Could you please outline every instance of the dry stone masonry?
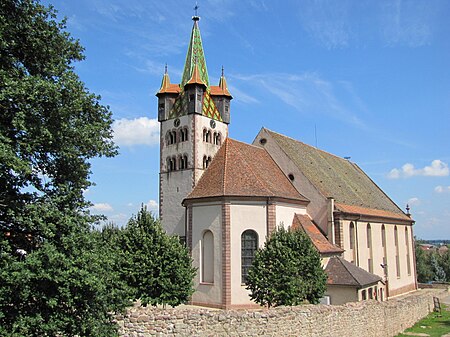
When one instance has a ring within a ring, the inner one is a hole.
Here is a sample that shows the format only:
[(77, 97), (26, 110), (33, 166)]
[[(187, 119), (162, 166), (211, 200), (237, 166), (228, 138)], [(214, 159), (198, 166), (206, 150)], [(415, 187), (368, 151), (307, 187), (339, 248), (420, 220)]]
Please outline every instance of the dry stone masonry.
[(310, 337), (343, 336), (366, 336), (381, 337), (394, 336), (406, 329), (433, 310), (433, 296), (444, 297), (448, 295), (447, 290), (424, 289), (386, 302), (367, 301), (351, 303), (339, 306), (311, 305), (253, 310), (215, 310), (202, 308), (168, 309), (135, 306), (129, 310), (125, 316), (118, 316), (117, 320), (120, 327), (120, 335), (124, 337), (177, 336), (294, 336)]

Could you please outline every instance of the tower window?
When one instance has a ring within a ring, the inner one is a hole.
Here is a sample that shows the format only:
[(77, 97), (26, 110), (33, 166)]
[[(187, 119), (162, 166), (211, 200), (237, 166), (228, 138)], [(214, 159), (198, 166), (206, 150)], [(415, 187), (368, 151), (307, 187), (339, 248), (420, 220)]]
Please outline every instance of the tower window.
[(206, 154), (203, 158), (203, 169), (209, 168), (208, 167), (209, 165), (212, 160), (211, 156), (208, 156), (207, 158)]
[(195, 97), (195, 96), (196, 95), (192, 94), (190, 95), (189, 96), (189, 102), (194, 101)]
[(288, 175), (288, 178), (292, 181), (296, 180), (295, 179), (294, 175), (291, 173)]
[(187, 155), (183, 155), (179, 157), (179, 168), (180, 170), (187, 169), (188, 167), (188, 162)]
[(259, 142), (261, 145), (265, 145), (267, 143), (267, 139), (265, 138), (261, 138), (259, 141)]
[(175, 144), (177, 141), (177, 135), (176, 131), (168, 131), (167, 136), (167, 144), (170, 145)]
[(183, 128), (181, 129), (180, 130), (180, 141), (183, 142), (188, 140), (188, 132), (187, 128)]

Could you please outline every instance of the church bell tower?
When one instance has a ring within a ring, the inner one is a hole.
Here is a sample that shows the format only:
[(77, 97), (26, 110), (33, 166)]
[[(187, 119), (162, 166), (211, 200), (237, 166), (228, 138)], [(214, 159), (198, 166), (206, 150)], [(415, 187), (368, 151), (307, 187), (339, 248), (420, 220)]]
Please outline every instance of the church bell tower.
[(226, 80), (222, 71), (218, 87), (210, 85), (198, 22), (200, 18), (194, 15), (193, 25), (182, 77), (180, 84), (171, 84), (166, 65), (160, 89), (156, 95), (158, 99), (158, 120), (160, 124), (160, 172), (159, 213), (162, 224), (168, 234), (186, 237), (186, 226), (185, 209), (182, 205), (182, 201), (192, 190), (228, 135), (228, 125), (230, 121), (230, 102), (232, 97), (228, 90)]

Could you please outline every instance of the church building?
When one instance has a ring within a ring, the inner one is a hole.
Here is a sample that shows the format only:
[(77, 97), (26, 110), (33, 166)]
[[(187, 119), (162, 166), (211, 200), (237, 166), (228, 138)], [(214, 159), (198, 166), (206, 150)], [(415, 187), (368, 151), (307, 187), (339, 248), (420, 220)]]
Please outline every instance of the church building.
[(190, 249), (195, 266), (198, 270), (194, 280), (195, 292), (192, 297), (192, 304), (221, 308), (246, 308), (258, 306), (250, 298), (245, 283), (256, 250), (264, 245), (266, 239), (278, 226), (305, 231), (321, 256), (323, 266), (328, 276), (325, 303), (337, 304), (368, 299), (385, 300), (417, 289), (412, 226), (414, 222), (408, 213), (404, 213), (355, 163), (263, 127), (250, 145), (228, 137), (231, 97), (223, 71), (217, 86), (210, 85), (199, 27), (199, 17), (195, 16), (182, 77), (180, 84), (172, 84), (166, 67), (158, 97), (158, 119), (160, 123), (160, 217), (167, 234), (180, 236)]

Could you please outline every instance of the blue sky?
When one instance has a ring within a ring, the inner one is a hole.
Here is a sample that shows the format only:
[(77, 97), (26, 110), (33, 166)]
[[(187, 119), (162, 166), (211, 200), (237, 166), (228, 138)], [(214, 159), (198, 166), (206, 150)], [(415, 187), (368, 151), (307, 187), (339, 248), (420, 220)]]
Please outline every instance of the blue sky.
[[(357, 1), (333, 0), (273, 1), (199, 0), (200, 25), (210, 80), (214, 84), (218, 83), (222, 65), (232, 94), (230, 137), (251, 143), (262, 126), (307, 143), (318, 147), (339, 156), (350, 156), (402, 209), (409, 202), (415, 222), (415, 234), (422, 239), (450, 238), (450, 24), (450, 2), (445, 0), (403, 1)], [(167, 62), (172, 84), (180, 81), (191, 30), (194, 1), (112, 0), (46, 0), (68, 19), (68, 30), (85, 48), (86, 60), (76, 64), (76, 70), (89, 89), (102, 96), (102, 103), (111, 107), (115, 121), (115, 138), (121, 153), (114, 159), (94, 159), (92, 179), (96, 184), (86, 192), (86, 197), (94, 203), (93, 212), (101, 212), (120, 226), (145, 203), (156, 213), (158, 200), (159, 146), (156, 94)]]

